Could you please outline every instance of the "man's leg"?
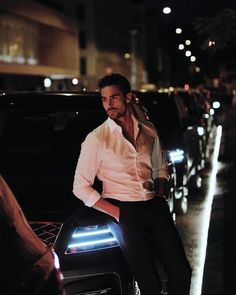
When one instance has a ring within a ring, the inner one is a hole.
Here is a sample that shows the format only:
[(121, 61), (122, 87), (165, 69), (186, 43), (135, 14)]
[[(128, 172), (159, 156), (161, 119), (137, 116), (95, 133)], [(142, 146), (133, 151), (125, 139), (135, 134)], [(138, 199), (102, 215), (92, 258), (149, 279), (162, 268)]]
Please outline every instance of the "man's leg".
[(187, 295), (189, 294), (191, 279), (191, 268), (185, 254), (184, 248), (180, 238), (177, 230), (172, 219), (168, 206), (165, 200), (161, 198), (156, 198), (152, 200), (147, 202), (147, 207), (144, 215), (151, 228), (154, 246), (155, 250), (168, 278), (168, 295)]
[(150, 236), (146, 227), (143, 223), (142, 218), (140, 220), (140, 214), (143, 210), (142, 205), (143, 202), (134, 202), (130, 203), (126, 202), (125, 203), (119, 204), (121, 209), (121, 216), (119, 224), (111, 220), (108, 224), (110, 228), (117, 240), (125, 257), (138, 284), (142, 295), (161, 295), (161, 285), (158, 272), (155, 261), (153, 256), (152, 247), (150, 243)]

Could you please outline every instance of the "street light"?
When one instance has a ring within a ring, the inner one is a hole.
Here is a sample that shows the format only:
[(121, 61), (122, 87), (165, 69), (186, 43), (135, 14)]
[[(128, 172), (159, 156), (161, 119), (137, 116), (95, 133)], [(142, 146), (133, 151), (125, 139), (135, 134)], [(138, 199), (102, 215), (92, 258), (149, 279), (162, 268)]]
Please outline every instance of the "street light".
[(192, 51), (188, 50), (185, 52), (185, 56), (187, 57), (190, 57), (191, 56), (191, 52)]
[(50, 78), (45, 78), (44, 81), (44, 87), (46, 88), (50, 88), (52, 84), (52, 82)]
[(179, 50), (183, 50), (184, 49), (184, 45), (183, 44), (179, 44), (178, 48)]
[(124, 54), (124, 58), (127, 60), (129, 60), (131, 58), (131, 54), (127, 52)]
[(164, 7), (163, 9), (163, 13), (166, 14), (170, 14), (171, 12), (171, 8), (169, 7)]
[(78, 78), (73, 78), (72, 81), (71, 81), (74, 86), (78, 85), (79, 81)]
[(182, 33), (182, 29), (178, 27), (178, 29), (177, 27), (175, 31), (176, 33), (177, 34), (181, 34)]

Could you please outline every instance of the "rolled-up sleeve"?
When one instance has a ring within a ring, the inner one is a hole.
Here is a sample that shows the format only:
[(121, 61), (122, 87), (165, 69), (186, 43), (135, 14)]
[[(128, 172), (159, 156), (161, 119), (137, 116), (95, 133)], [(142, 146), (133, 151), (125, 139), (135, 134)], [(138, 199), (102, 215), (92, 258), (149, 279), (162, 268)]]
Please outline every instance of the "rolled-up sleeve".
[(167, 162), (164, 156), (161, 146), (158, 136), (156, 136), (153, 148), (152, 158), (153, 176), (154, 179), (161, 177), (164, 178), (169, 179), (168, 167)]
[(80, 155), (78, 161), (75, 172), (73, 186), (73, 191), (74, 195), (83, 201), (85, 205), (90, 207), (94, 205), (101, 197), (98, 191), (95, 190), (92, 186), (99, 167), (101, 162), (101, 155), (100, 151), (99, 144), (95, 135), (92, 131), (86, 138), (83, 144), (82, 142)]

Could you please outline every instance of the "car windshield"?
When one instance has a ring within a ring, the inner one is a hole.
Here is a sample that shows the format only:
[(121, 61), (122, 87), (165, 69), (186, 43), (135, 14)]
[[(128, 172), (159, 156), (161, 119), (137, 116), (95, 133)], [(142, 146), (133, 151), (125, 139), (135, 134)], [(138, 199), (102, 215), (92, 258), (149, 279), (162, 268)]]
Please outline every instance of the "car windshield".
[(137, 92), (136, 95), (141, 101), (142, 105), (146, 108), (150, 121), (154, 124), (157, 129), (159, 133), (162, 144), (165, 149), (170, 149), (179, 142), (180, 138), (180, 134), (182, 133), (183, 129), (181, 118), (181, 112), (178, 111), (174, 96), (170, 94), (166, 93), (150, 92)]
[(196, 124), (198, 121), (201, 115), (201, 113), (199, 105), (197, 102), (197, 94), (193, 93), (191, 94), (187, 92), (182, 91), (178, 91), (177, 94), (178, 98), (181, 100), (185, 107), (186, 112), (185, 112), (187, 117), (190, 124)]
[(15, 194), (27, 217), (31, 219), (49, 218), (58, 216), (59, 219), (68, 214), (80, 203), (72, 193), (72, 188), (75, 169), (80, 151), (80, 146), (86, 135), (104, 121), (106, 117), (100, 102), (97, 96), (88, 97), (84, 95), (67, 97), (58, 95), (49, 95), (45, 96), (35, 95), (14, 95), (6, 97), (0, 97), (0, 165), (1, 173), (6, 179)]

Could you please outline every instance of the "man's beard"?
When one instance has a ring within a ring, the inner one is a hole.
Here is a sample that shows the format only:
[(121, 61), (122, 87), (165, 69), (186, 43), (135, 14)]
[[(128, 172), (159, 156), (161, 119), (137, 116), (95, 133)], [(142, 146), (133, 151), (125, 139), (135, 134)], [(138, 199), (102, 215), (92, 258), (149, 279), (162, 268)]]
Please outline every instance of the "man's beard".
[(121, 113), (117, 110), (119, 109), (113, 108), (109, 108), (106, 112), (108, 116), (109, 117), (114, 120), (116, 120), (123, 116), (125, 113), (125, 111)]

